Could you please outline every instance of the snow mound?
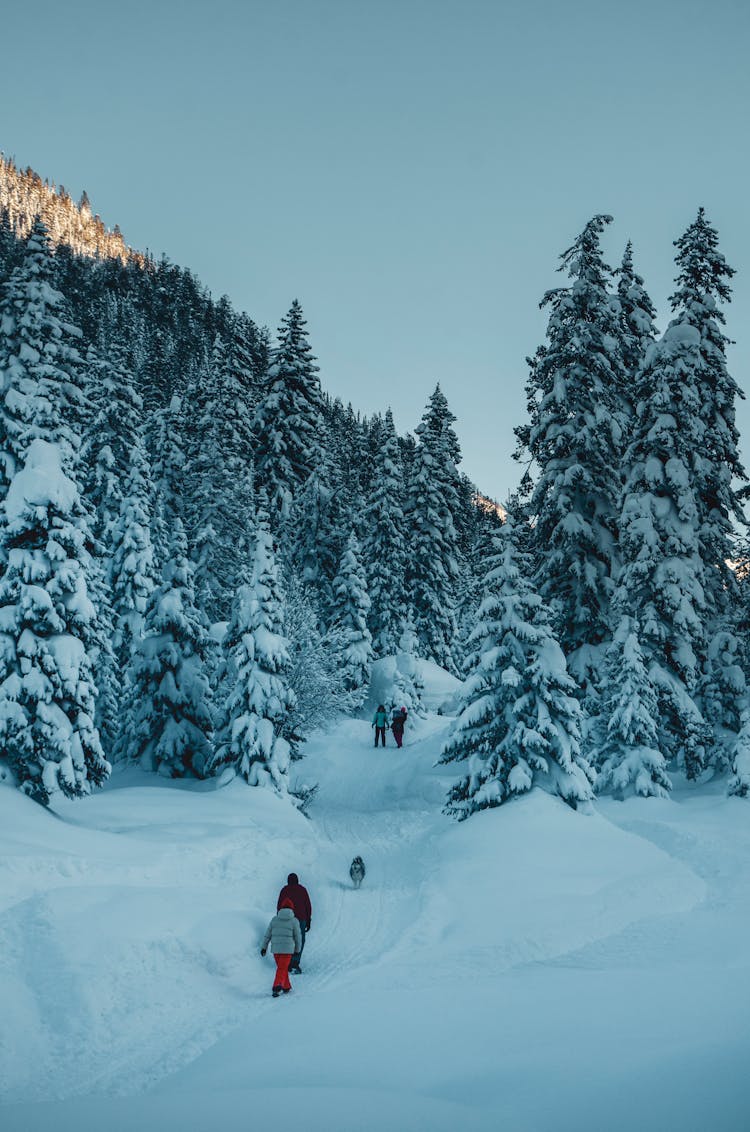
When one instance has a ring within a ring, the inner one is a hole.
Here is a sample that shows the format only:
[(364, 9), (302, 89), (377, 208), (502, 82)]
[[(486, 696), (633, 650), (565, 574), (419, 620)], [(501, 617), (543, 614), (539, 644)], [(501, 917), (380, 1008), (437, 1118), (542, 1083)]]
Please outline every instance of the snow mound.
[[(446, 715), (455, 713), (463, 687), (463, 682), (433, 662), (419, 658), (411, 658), (419, 681), (422, 686), (421, 698), (423, 706), (428, 711)], [(381, 658), (373, 663), (369, 691), (366, 703), (366, 711), (373, 712), (380, 702), (389, 707), (399, 695), (396, 689), (396, 673), (399, 662), (404, 654)]]

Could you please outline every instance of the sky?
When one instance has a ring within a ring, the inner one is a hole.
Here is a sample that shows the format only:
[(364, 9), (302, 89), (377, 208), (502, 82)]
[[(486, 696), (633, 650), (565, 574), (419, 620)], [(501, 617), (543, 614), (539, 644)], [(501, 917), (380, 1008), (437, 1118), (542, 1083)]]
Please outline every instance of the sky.
[[(665, 328), (674, 272), (672, 244), (704, 205), (736, 274), (728, 324), (731, 369), (742, 388), (750, 387), (750, 226), (746, 215), (750, 168), (750, 5), (744, 0), (565, 0), (200, 0), (39, 1), (3, 6), (0, 78), (0, 151), (78, 196), (84, 188), (107, 226), (119, 224), (128, 243), (190, 268), (217, 297), (225, 293), (257, 322), (275, 328), (295, 297), (303, 304), (324, 388), (366, 414), (392, 407), (399, 431), (413, 430), (437, 381), (456, 415), (466, 471), (486, 494), (502, 499), (517, 484), (513, 428), (525, 419), (526, 358), (544, 338), (546, 319), (538, 304), (547, 288), (561, 284), (557, 259), (596, 212), (614, 216), (603, 244), (609, 263), (616, 264), (628, 239)], [(738, 409), (745, 462), (750, 465), (750, 405)]]

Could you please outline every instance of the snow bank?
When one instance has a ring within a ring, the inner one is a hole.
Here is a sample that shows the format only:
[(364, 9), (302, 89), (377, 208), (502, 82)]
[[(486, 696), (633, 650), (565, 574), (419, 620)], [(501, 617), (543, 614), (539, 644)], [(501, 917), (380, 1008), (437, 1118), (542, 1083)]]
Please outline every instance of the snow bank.
[[(220, 791), (205, 783), (168, 783), (133, 769), (116, 773), (105, 790), (50, 814), (11, 789), (0, 790), (0, 1091), (2, 1132), (173, 1132), (246, 1129), (248, 1123), (315, 1132), (497, 1131), (627, 1132), (675, 1127), (684, 1132), (725, 1132), (742, 1126), (744, 1065), (750, 1055), (747, 933), (750, 928), (750, 841), (745, 802), (675, 789), (675, 801), (607, 802), (582, 815), (541, 791), (457, 825), (439, 812), (450, 777), (435, 763), (448, 721), (431, 715), (403, 748), (373, 749), (369, 721), (347, 720), (308, 743), (304, 774), (320, 783), (308, 820), (272, 793), (234, 782)], [(288, 871), (295, 870), (311, 891), (314, 921), (292, 996), (271, 1000), (272, 960), (258, 956), (259, 942)], [(364, 855), (368, 874), (361, 890), (353, 891), (346, 871), (355, 852)]]
[[(419, 680), (423, 687), (422, 698), (423, 706), (429, 711), (448, 715), (455, 712), (464, 683), (433, 662), (418, 658), (413, 658), (413, 663)], [(395, 676), (398, 659), (395, 655), (376, 660), (372, 667), (370, 686), (365, 711), (372, 713), (380, 702), (388, 706), (394, 702)]]

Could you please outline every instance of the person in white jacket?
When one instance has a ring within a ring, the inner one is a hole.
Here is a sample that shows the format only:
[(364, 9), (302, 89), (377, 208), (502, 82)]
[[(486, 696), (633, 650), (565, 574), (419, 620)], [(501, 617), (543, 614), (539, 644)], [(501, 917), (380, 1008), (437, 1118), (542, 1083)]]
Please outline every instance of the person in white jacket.
[(282, 992), (287, 993), (292, 989), (289, 978), (289, 966), (292, 955), (301, 951), (301, 933), (291, 900), (283, 900), (278, 912), (270, 922), (261, 945), (261, 955), (265, 957), (269, 943), (277, 965), (272, 994), (277, 998)]

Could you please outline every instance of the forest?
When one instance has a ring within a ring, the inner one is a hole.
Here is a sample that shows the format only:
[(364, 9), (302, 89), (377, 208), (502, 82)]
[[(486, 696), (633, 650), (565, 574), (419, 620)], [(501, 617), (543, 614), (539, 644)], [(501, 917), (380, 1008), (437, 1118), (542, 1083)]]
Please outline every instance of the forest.
[(325, 394), (301, 304), (293, 301), (274, 334), (205, 289), (190, 271), (132, 250), (81, 201), (2, 158), (0, 165), (0, 477), (0, 775), (43, 804), (87, 794), (106, 780), (114, 763), (131, 762), (165, 777), (233, 778), (273, 789), (304, 810), (315, 795), (315, 767), (304, 760), (306, 738), (338, 716), (363, 712), (375, 661), (400, 657), (394, 697), (416, 715), (422, 710), (418, 658), (433, 662), (464, 681), (462, 707), (440, 757), (457, 770), (445, 807), (460, 820), (540, 785), (578, 807), (596, 794), (666, 796), (675, 769), (692, 781), (723, 775), (732, 794), (750, 791), (748, 606), (744, 512), (747, 478), (740, 459), (734, 404), (743, 393), (727, 369), (723, 311), (733, 275), (703, 208), (678, 240), (671, 321), (662, 335), (630, 243), (615, 270), (604, 262), (600, 239), (611, 217), (595, 215), (559, 260), (562, 284), (541, 299), (548, 316), (546, 339), (528, 359), (527, 419), (517, 427), (519, 481), (500, 508), (462, 473), (456, 416), (437, 385), (413, 434), (398, 436), (389, 407), (369, 418)]

